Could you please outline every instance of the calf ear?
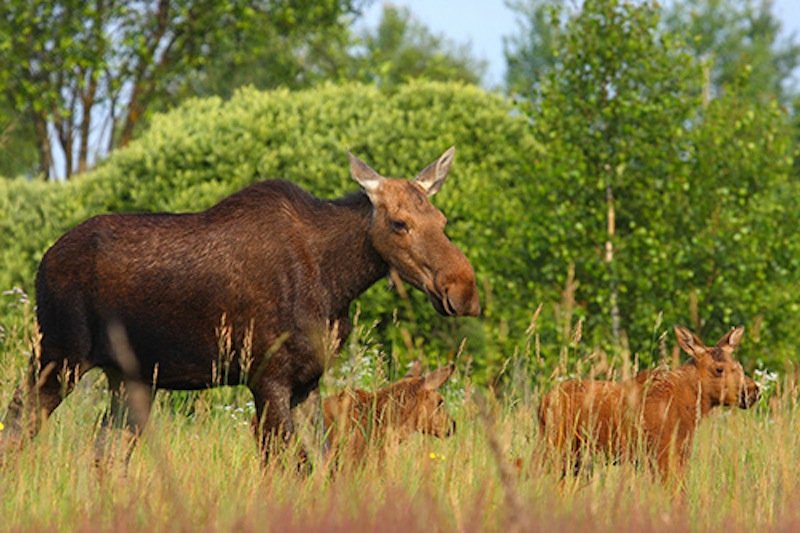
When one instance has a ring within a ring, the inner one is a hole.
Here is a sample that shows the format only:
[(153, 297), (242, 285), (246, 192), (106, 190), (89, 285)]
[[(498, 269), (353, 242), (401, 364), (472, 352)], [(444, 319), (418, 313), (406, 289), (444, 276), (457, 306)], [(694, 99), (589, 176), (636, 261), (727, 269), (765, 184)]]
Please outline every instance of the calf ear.
[(688, 354), (694, 357), (700, 357), (707, 353), (707, 348), (699, 337), (685, 327), (679, 326), (675, 326), (674, 329), (679, 346)]
[(384, 178), (357, 157), (350, 152), (347, 153), (350, 161), (350, 168), (353, 179), (359, 183), (369, 197), (373, 204), (375, 204), (378, 196), (378, 191)]
[(718, 347), (723, 348), (728, 348), (732, 350), (738, 347), (740, 343), (743, 336), (744, 330), (744, 326), (740, 326), (733, 329), (721, 338), (717, 345)]
[(408, 378), (416, 378), (421, 377), (422, 373), (422, 363), (418, 360), (414, 360), (411, 364), (409, 369), (405, 377)]
[(424, 378), (423, 387), (427, 390), (436, 390), (450, 378), (455, 368), (455, 364), (451, 363), (448, 365), (438, 369), (428, 374)]
[(432, 163), (422, 170), (415, 179), (415, 182), (422, 186), (426, 193), (430, 197), (439, 191), (446, 178), (453, 161), (455, 153), (455, 146), (448, 149), (438, 160)]

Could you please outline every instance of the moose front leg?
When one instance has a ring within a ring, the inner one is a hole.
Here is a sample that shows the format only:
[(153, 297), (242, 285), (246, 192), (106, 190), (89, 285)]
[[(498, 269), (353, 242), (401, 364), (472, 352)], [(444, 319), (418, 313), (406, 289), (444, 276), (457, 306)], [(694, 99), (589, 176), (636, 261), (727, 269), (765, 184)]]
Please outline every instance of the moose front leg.
[[(260, 454), (264, 465), (268, 463), (270, 454), (285, 450), (289, 443), (294, 432), (294, 428), (291, 410), (292, 387), (272, 382), (267, 382), (257, 388), (251, 387), (255, 402), (256, 412), (252, 424)], [(301, 451), (301, 464), (305, 461), (304, 455)]]

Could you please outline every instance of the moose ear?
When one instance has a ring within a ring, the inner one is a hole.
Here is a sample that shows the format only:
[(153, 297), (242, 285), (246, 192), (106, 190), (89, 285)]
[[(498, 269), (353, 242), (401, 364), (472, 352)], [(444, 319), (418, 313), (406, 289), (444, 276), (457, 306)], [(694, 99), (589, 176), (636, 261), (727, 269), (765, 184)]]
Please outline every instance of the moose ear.
[(733, 329), (721, 338), (717, 345), (718, 347), (723, 348), (728, 348), (732, 350), (738, 347), (740, 343), (743, 336), (744, 330), (744, 326), (740, 326)]
[(351, 175), (355, 181), (359, 183), (373, 203), (375, 203), (380, 186), (384, 178), (357, 157), (348, 151), (348, 156), (350, 161)]
[(428, 197), (432, 196), (439, 191), (446, 178), (455, 156), (455, 147), (452, 146), (436, 161), (432, 163), (422, 170), (415, 179), (415, 182), (422, 186)]
[(414, 360), (411, 364), (407, 373), (405, 376), (407, 378), (417, 378), (421, 377), (422, 373), (422, 363), (418, 360)]
[(428, 374), (424, 378), (423, 387), (427, 390), (436, 390), (450, 378), (455, 368), (455, 364), (451, 363), (446, 366), (438, 369)]
[(689, 330), (681, 326), (675, 326), (674, 329), (679, 345), (686, 353), (694, 357), (698, 357), (706, 354), (707, 348), (699, 337)]

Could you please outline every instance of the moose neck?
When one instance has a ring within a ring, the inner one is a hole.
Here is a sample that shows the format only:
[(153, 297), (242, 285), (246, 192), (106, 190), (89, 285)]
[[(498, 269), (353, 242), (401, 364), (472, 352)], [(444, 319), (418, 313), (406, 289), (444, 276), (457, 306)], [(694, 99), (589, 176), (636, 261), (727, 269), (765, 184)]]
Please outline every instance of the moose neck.
[(366, 195), (360, 192), (327, 203), (330, 207), (326, 220), (321, 221), (318, 248), (320, 255), (320, 270), (329, 292), (331, 308), (335, 315), (346, 313), (352, 301), (381, 278), (388, 274), (388, 265), (372, 246), (369, 235), (369, 228), (372, 216), (373, 207)]

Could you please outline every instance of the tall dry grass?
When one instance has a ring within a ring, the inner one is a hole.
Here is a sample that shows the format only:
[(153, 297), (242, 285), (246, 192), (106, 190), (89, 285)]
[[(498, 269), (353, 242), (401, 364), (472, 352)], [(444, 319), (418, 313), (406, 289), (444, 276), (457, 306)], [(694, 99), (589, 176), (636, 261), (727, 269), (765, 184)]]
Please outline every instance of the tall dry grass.
[[(794, 529), (799, 526), (800, 422), (796, 379), (790, 375), (775, 384), (765, 400), (752, 411), (719, 410), (701, 425), (683, 486), (664, 485), (642, 466), (609, 464), (599, 459), (580, 478), (560, 480), (560, 468), (539, 437), (536, 422), (538, 399), (535, 330), (533, 323), (530, 342), (510, 361), (507, 380), (515, 388), (500, 398), (472, 386), (465, 371), (445, 391), (459, 430), (453, 438), (439, 440), (419, 435), (379, 456), (372, 448), (361, 470), (333, 473), (319, 467), (306, 476), (296, 474), (291, 453), (273, 459), (262, 469), (248, 423), (252, 409), (246, 389), (228, 388), (204, 392), (181, 404), (167, 393), (158, 393), (151, 420), (127, 467), (117, 461), (100, 470), (94, 466), (93, 441), (107, 394), (101, 373), (90, 374), (56, 412), (38, 437), (21, 451), (0, 459), (0, 530), (126, 530), (360, 531), (420, 531), (593, 530), (602, 531)], [(0, 403), (5, 406), (21, 377), (35, 332), (28, 303), (20, 308), (20, 322), (5, 328), (0, 339)], [(346, 360), (326, 378), (329, 389), (356, 377), (377, 384), (384, 378), (369, 368), (377, 349), (369, 341), (368, 328), (356, 327), (356, 337), (342, 356)], [(300, 437), (318, 466), (322, 461), (319, 433), (307, 422)], [(581, 341), (573, 331), (569, 343)]]

